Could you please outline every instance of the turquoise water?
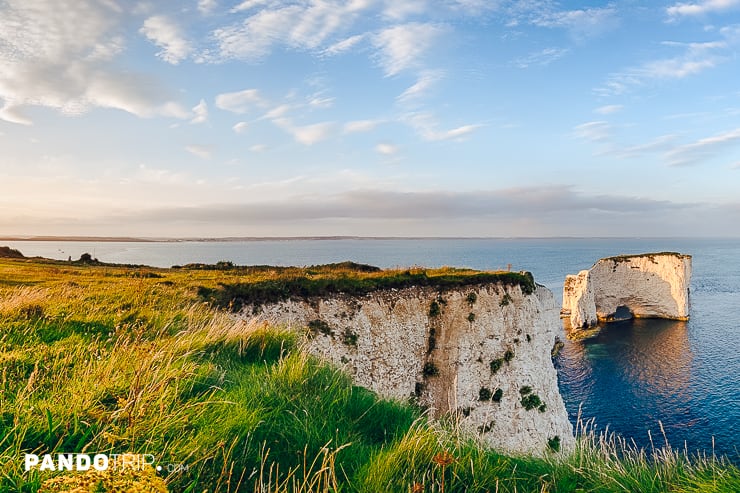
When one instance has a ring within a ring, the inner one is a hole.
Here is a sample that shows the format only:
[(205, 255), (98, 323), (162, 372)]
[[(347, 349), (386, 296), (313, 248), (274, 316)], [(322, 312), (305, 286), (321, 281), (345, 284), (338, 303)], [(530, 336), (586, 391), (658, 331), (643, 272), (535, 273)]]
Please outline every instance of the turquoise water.
[(146, 264), (165, 267), (177, 264), (228, 260), (241, 264), (306, 265), (350, 260), (386, 267), (421, 265), (431, 267), (447, 265), (491, 269), (528, 270), (560, 299), (564, 276), (589, 267), (602, 256), (653, 251), (677, 251), (693, 255), (693, 275), (691, 285), (691, 319), (687, 322), (640, 320), (610, 324), (597, 338), (578, 342), (568, 341), (556, 362), (561, 390), (571, 418), (574, 422), (580, 406), (583, 418), (594, 418), (599, 430), (607, 428), (642, 446), (650, 447), (649, 429), (657, 447), (664, 443), (659, 422), (672, 446), (687, 450), (729, 455), (735, 462), (740, 462), (740, 278), (740, 240), (654, 239), (588, 239), (536, 239), (298, 240), (232, 242), (105, 243), (49, 242), (0, 242), (21, 250), (25, 254), (64, 259), (88, 252), (105, 262)]

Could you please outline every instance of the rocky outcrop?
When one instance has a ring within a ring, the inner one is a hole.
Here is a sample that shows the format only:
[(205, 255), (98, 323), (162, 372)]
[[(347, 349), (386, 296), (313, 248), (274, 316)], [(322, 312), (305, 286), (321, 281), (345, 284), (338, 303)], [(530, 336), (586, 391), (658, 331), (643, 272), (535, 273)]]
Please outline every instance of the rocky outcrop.
[(574, 444), (573, 432), (557, 384), (557, 376), (551, 360), (551, 352), (559, 326), (558, 309), (550, 291), (539, 285), (531, 294), (523, 293), (520, 285), (489, 283), (441, 290), (436, 287), (414, 287), (376, 291), (357, 296), (338, 294), (326, 297), (281, 301), (255, 307), (250, 305), (243, 306), (242, 317), (253, 319), (255, 315), (264, 321), (306, 330), (308, 351), (344, 368), (358, 384), (387, 397), (405, 400), (412, 398), (438, 416), (451, 412), (459, 413), (462, 424), (477, 432), (492, 446), (509, 452), (543, 454), (549, 449), (571, 450)]
[(565, 281), (563, 291), (563, 304), (562, 313), (570, 315), (570, 322), (572, 327), (588, 327), (596, 324), (597, 320), (596, 308), (593, 289), (593, 285), (590, 281), (590, 270), (584, 270), (575, 275), (567, 275)]
[(567, 276), (564, 285), (562, 314), (568, 316), (572, 328), (581, 328), (593, 326), (599, 321), (611, 321), (634, 317), (639, 318), (661, 318), (681, 320), (687, 320), (689, 316), (689, 286), (691, 274), (691, 256), (672, 252), (610, 257), (599, 260), (591, 269)]

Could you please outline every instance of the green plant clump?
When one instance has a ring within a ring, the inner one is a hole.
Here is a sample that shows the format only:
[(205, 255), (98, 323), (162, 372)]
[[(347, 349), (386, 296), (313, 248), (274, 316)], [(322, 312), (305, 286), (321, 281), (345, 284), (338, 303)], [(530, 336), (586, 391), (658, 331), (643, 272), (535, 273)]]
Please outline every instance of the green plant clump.
[(439, 303), (436, 301), (432, 301), (430, 305), (429, 311), (428, 313), (429, 317), (435, 317), (439, 316), (441, 312)]
[(438, 376), (440, 372), (438, 368), (435, 363), (431, 362), (426, 362), (423, 368), (423, 375), (424, 375), (428, 377)]
[(345, 345), (353, 347), (357, 347), (357, 344), (359, 336), (353, 331), (349, 328), (346, 328), (342, 333), (342, 341)]
[(312, 333), (317, 334), (315, 333), (320, 333), (331, 337), (334, 333), (328, 323), (324, 321), (319, 319), (315, 319), (308, 322), (308, 327)]
[(479, 400), (482, 401), (487, 401), (491, 400), (492, 396), (490, 389), (483, 387), (479, 389)]

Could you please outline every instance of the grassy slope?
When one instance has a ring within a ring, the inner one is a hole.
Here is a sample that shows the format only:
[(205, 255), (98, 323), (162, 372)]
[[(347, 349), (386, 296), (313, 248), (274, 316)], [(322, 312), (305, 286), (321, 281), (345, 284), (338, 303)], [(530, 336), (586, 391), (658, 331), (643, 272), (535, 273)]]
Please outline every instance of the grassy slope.
[[(153, 453), (161, 464), (186, 464), (187, 470), (167, 475), (170, 491), (442, 491), (499, 492), (740, 491), (740, 470), (719, 460), (689, 460), (676, 453), (647, 454), (627, 449), (616, 440), (585, 433), (575, 454), (566, 460), (505, 457), (479, 446), (474, 437), (465, 436), (451, 423), (428, 423), (417, 409), (407, 404), (381, 400), (368, 391), (352, 386), (346, 375), (302, 353), (295, 334), (239, 322), (203, 303), (197, 293), (231, 285), (242, 286), (305, 277), (316, 279), (377, 279), (422, 274), (418, 272), (366, 272), (354, 266), (304, 269), (149, 269), (0, 260), (0, 491), (37, 491), (50, 473), (22, 472), (22, 453), (88, 452)], [(445, 270), (429, 272), (429, 276), (465, 276), (474, 273)]]

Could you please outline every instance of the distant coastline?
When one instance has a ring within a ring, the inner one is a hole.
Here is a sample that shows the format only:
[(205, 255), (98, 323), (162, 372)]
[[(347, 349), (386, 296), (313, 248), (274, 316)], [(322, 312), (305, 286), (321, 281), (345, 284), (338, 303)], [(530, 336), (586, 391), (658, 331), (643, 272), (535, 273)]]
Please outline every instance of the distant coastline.
[[(682, 237), (614, 236), (490, 236), (359, 236), (345, 235), (323, 236), (252, 236), (238, 237), (234, 236), (224, 237), (134, 237), (124, 236), (120, 237), (98, 236), (58, 236), (46, 235), (42, 236), (24, 235), (12, 235), (4, 236), (0, 235), (0, 241), (84, 242), (162, 243), (183, 242), (250, 242), (273, 241), (288, 241), (377, 240), (385, 241), (392, 240), (547, 240), (618, 239), (641, 240), (699, 239), (691, 236)], [(725, 237), (707, 237), (702, 239), (719, 240), (737, 240), (737, 237), (729, 236)]]

